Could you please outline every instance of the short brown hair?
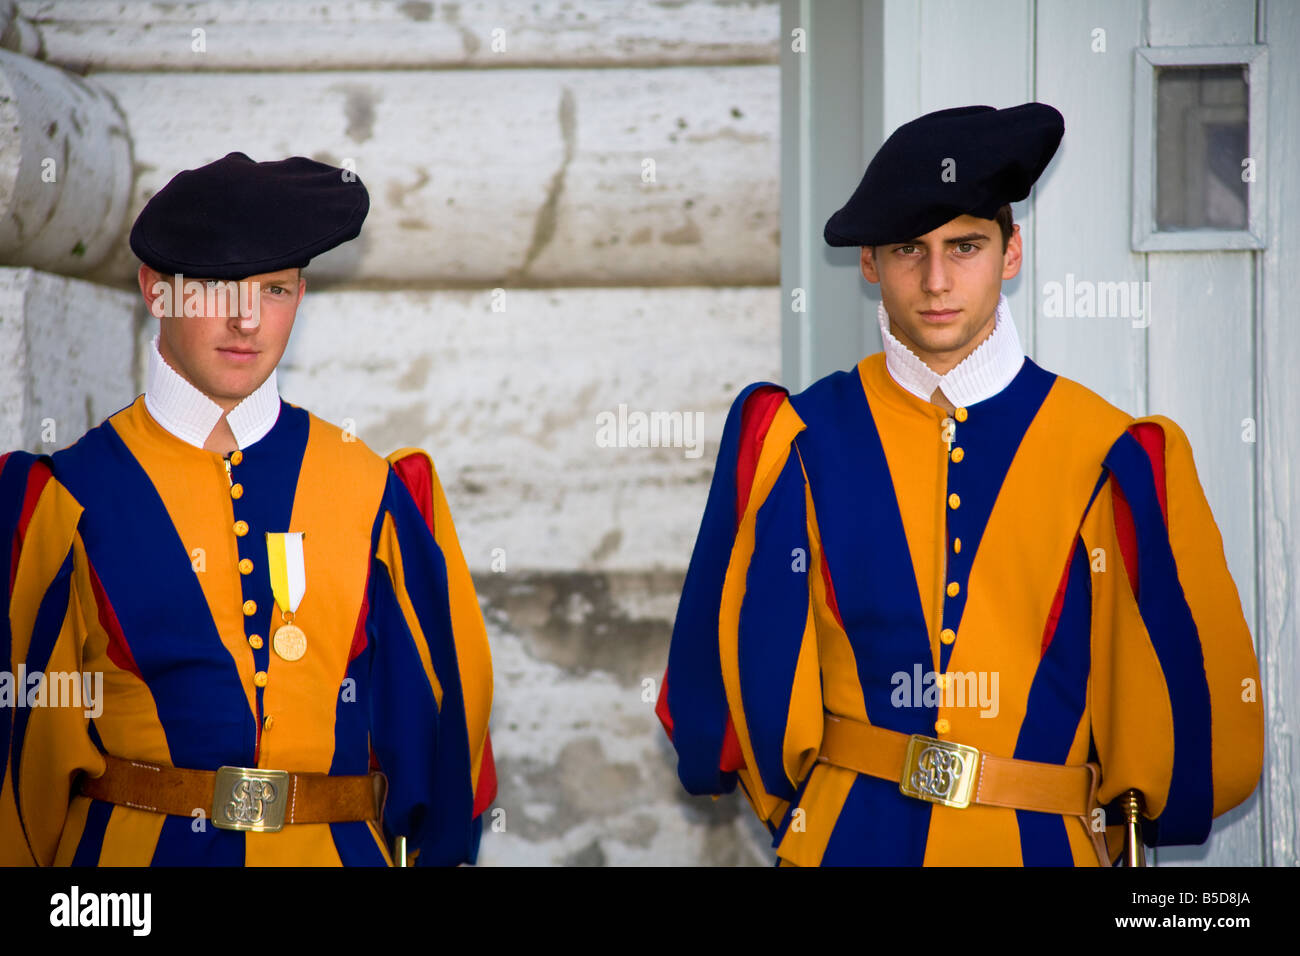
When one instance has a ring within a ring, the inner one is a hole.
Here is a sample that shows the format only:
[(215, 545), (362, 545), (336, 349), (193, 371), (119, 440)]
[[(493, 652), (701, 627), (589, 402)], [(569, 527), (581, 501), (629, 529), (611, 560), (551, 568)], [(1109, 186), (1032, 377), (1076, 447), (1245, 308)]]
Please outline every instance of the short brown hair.
[(1002, 245), (1005, 254), (1011, 237), (1013, 233), (1013, 219), (1011, 206), (1008, 204), (1000, 207), (994, 217), (1001, 231), (1003, 240)]

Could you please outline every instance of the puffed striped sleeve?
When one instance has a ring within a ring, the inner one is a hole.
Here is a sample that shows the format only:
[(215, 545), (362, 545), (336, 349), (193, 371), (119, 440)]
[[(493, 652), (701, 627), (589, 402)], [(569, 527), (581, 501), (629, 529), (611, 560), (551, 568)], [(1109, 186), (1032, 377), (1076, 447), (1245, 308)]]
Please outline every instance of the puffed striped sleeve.
[(72, 789), (79, 772), (103, 773), (104, 761), (93, 739), (94, 685), (83, 680), (82, 664), (85, 633), (76, 579), (87, 567), (77, 530), (81, 507), (51, 474), (47, 461), (19, 451), (0, 458), (0, 571), (3, 575), (5, 613), (0, 628), (0, 645), (6, 669), (0, 689), (0, 752), (6, 756), (0, 786), (0, 865), (53, 865), (66, 821)]
[(419, 865), (453, 865), (476, 860), (483, 813), (496, 795), (496, 779), (488, 731), (493, 684), (486, 631), (472, 582), (432, 460), (423, 452), (408, 448), (389, 456), (389, 477), (375, 531), (367, 632), (375, 644), (371, 675), (373, 751), (390, 782), (384, 821), (388, 836), (406, 835), (409, 851)]
[(709, 495), (679, 603), (657, 712), (677, 751), (679, 779), (691, 794), (718, 794), (732, 791), (738, 780), (759, 817), (775, 830), (819, 748), (823, 717), (815, 631), (812, 622), (808, 568), (813, 566), (808, 529), (807, 483), (793, 437), (802, 426), (780, 387), (761, 384), (749, 387), (735, 400), (725, 425)]
[[(1186, 436), (1171, 419), (1157, 416), (1138, 420), (1114, 444), (1104, 462), (1109, 478), (1090, 512), (1085, 531), (1093, 562), (1093, 669), (1090, 690), (1094, 744), (1102, 770), (1098, 801), (1106, 806), (1132, 787), (1142, 792), (1145, 805), (1144, 840), (1148, 845), (1202, 844), (1209, 835), (1213, 818), (1244, 801), (1256, 787), (1262, 768), (1264, 721), (1257, 660), (1239, 596), (1226, 562), (1222, 539), (1200, 484)], [(1107, 821), (1119, 822), (1113, 805)]]

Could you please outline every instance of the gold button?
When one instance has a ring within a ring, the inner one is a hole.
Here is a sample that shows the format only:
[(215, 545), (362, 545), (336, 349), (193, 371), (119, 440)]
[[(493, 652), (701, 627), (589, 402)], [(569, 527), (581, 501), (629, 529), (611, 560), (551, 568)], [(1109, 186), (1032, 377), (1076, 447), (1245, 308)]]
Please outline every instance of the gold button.
[(949, 506), (954, 510), (959, 508), (960, 504), (960, 498), (956, 493), (952, 493), (949, 495), (948, 502)]
[(937, 682), (941, 689), (948, 689), (952, 682), (952, 675), (948, 673), (945, 673), (938, 675)]
[(958, 463), (962, 461), (964, 457), (964, 450), (959, 447), (953, 449), (951, 457), (953, 462)]
[(246, 558), (239, 561), (238, 567), (241, 573), (246, 575), (252, 572), (253, 568), (253, 562), (249, 559)]
[(266, 715), (263, 722), (263, 730), (268, 731), (272, 729), (274, 722), (272, 715)]
[(957, 407), (954, 413), (955, 417), (958, 422), (963, 422), (967, 420), (968, 415), (967, 410), (963, 407)]
[(953, 546), (954, 553), (960, 553), (961, 549), (961, 539), (958, 537), (954, 539)]
[(947, 587), (947, 594), (951, 597), (955, 597), (959, 594), (960, 586), (958, 582), (950, 582)]
[(243, 490), (242, 484), (236, 483), (231, 486), (230, 491), (231, 497), (234, 499), (242, 498)]
[(946, 645), (951, 645), (955, 640), (955, 631), (949, 628), (946, 628), (941, 631), (940, 638), (941, 642)]
[(243, 536), (247, 534), (249, 530), (249, 526), (245, 520), (237, 520), (234, 525), (234, 533), (238, 536)]
[(253, 649), (261, 649), (263, 646), (263, 639), (260, 635), (254, 634), (248, 637), (248, 642)]
[(243, 459), (242, 451), (236, 450), (230, 454), (230, 460), (233, 465), (240, 465)]
[(257, 607), (256, 602), (250, 599), (245, 601), (243, 604), (243, 613), (247, 616), (251, 616), (256, 613)]
[(948, 733), (950, 729), (950, 724), (948, 720), (944, 718), (939, 718), (935, 724), (935, 729), (937, 733), (942, 734)]
[(259, 687), (264, 687), (267, 685), (268, 679), (267, 673), (263, 671), (259, 671), (254, 674), (254, 684)]

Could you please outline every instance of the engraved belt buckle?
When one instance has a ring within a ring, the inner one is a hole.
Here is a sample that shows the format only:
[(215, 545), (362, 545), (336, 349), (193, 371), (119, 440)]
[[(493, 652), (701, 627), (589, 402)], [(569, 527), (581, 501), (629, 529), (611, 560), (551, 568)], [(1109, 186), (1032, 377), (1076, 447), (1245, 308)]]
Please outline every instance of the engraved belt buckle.
[(917, 734), (910, 736), (899, 789), (904, 795), (956, 808), (966, 808), (970, 803), (980, 759), (980, 751), (976, 748)]
[(224, 766), (217, 769), (214, 789), (212, 822), (216, 827), (231, 830), (266, 832), (279, 832), (283, 827), (288, 794), (289, 776), (288, 771)]

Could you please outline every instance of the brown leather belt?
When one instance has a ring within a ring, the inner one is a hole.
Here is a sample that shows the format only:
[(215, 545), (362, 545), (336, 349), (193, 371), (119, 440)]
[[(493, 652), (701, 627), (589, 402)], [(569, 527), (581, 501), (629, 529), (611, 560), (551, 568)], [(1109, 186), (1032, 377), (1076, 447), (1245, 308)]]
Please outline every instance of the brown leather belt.
[(1094, 805), (1099, 769), (1093, 764), (1067, 766), (1000, 757), (958, 744), (919, 735), (908, 735), (840, 716), (826, 714), (819, 761), (897, 783), (904, 794), (928, 801), (961, 808), (969, 803), (1086, 817)]
[(223, 767), (214, 772), (170, 767), (106, 755), (107, 769), (100, 777), (82, 776), (79, 787), (82, 794), (101, 801), (170, 815), (194, 817), (199, 809), (219, 828), (263, 832), (279, 831), (285, 824), (351, 822), (381, 819), (387, 781), (382, 773), (346, 776), (233, 767)]

